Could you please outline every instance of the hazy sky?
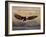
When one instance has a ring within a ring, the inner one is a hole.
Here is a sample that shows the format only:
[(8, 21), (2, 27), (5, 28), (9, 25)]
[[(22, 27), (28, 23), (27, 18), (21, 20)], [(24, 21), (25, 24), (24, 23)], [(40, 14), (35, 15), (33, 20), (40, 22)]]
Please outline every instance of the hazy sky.
[[(40, 16), (41, 18), (40, 13), (40, 7), (19, 7), (13, 6), (12, 9), (12, 20), (13, 24), (15, 27), (18, 26), (33, 26), (33, 28), (35, 28), (34, 26), (36, 26), (36, 28), (37, 30), (37, 27), (40, 28), (40, 18), (41, 20)], [(27, 20), (23, 22), (23, 20), (20, 20), (18, 19), (13, 15), (17, 14), (23, 17), (27, 17), (34, 16), (39, 16), (34, 19), (32, 20)], [(14, 30), (14, 27), (13, 28)], [(21, 29), (21, 28), (20, 27), (20, 29)], [(24, 27), (24, 29), (25, 29), (25, 28)]]

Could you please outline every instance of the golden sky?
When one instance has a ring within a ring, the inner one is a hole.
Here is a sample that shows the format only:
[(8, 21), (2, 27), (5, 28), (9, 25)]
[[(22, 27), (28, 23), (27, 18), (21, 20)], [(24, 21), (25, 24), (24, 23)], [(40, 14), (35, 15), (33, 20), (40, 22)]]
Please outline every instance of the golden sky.
[(39, 16), (40, 12), (39, 13), (40, 9), (41, 8), (35, 7), (37, 8), (33, 7), (26, 8), (24, 7), (13, 7), (13, 13), (16, 13), (22, 16), (35, 16), (35, 15)]
[(38, 7), (19, 7), (13, 6), (12, 8), (12, 12), (13, 20), (15, 21), (14, 15), (17, 14), (23, 16), (21, 17), (26, 16), (26, 17), (33, 16), (38, 16), (35, 20), (34, 18), (35, 21), (40, 22), (40, 16), (41, 18), (40, 13), (40, 8)]

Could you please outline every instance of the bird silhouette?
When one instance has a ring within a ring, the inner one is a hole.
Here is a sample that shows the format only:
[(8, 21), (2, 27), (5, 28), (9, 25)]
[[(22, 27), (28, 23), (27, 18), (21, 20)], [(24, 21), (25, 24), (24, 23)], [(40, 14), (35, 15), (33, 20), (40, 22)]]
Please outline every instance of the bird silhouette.
[(24, 20), (23, 21), (35, 19), (37, 16), (29, 16), (28, 18), (21, 16), (17, 14), (15, 14), (15, 17), (20, 20)]

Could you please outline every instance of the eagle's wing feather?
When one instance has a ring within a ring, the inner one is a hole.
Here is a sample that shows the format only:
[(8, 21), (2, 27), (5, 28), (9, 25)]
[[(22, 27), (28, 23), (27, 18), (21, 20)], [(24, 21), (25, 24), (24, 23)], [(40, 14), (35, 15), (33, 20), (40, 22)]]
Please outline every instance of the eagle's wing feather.
[(38, 16), (31, 16), (27, 18), (27, 20), (31, 20), (36, 18)]
[(23, 17), (17, 14), (15, 14), (15, 17), (20, 20), (24, 19), (23, 18)]

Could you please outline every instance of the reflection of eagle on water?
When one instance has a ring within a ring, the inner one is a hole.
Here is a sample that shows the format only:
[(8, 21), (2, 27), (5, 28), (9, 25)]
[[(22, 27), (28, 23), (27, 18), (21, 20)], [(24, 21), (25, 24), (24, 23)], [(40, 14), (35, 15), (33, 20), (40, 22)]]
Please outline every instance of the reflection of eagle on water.
[(17, 14), (15, 14), (15, 17), (20, 20), (26, 21), (27, 20), (31, 20), (37, 17), (38, 16), (29, 16), (28, 18), (21, 16)]

